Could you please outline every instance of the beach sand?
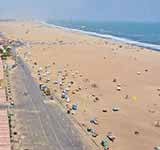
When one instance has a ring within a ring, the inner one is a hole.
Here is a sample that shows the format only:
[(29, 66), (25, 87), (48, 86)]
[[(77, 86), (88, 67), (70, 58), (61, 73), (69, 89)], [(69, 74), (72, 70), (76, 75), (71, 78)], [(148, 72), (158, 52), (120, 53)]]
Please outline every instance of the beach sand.
[[(152, 50), (118, 42), (112, 40), (89, 36), (84, 34), (54, 27), (45, 26), (39, 23), (23, 21), (15, 21), (11, 22), (0, 22), (0, 30), (10, 39), (27, 41), (27, 46), (19, 48), (17, 52), (25, 61), (29, 65), (33, 75), (38, 83), (45, 82), (46, 77), (49, 82), (47, 83), (51, 90), (51, 91), (56, 93), (57, 97), (61, 98), (61, 91), (65, 89), (69, 90), (69, 94), (70, 102), (68, 103), (62, 100), (63, 104), (69, 107), (73, 104), (78, 104), (78, 109), (73, 116), (86, 131), (88, 127), (95, 129), (98, 136), (96, 137), (88, 136), (92, 139), (101, 147), (101, 140), (104, 139), (108, 132), (111, 132), (116, 138), (114, 142), (110, 142), (109, 146), (111, 150), (151, 150), (155, 146), (160, 145), (160, 127), (156, 126), (156, 123), (160, 118), (160, 53)], [(37, 72), (40, 66), (44, 72), (46, 66), (49, 66), (46, 70), (48, 75), (44, 74), (41, 81), (39, 80)], [(98, 120), (98, 126), (89, 121), (94, 118)], [(62, 86), (53, 83), (55, 81), (62, 82)], [(112, 111), (113, 108), (118, 108), (118, 111)]]

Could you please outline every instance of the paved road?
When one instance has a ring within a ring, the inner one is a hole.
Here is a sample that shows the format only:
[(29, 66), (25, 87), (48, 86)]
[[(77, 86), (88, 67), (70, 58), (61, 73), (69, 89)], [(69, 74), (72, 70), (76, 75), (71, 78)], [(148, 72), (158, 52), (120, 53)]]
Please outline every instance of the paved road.
[[(21, 128), (23, 135), (21, 139), (21, 144), (19, 148), (20, 150), (23, 146), (23, 149), (36, 150), (87, 150), (90, 148), (82, 141), (79, 133), (70, 120), (65, 112), (55, 103), (50, 103), (48, 99), (42, 95), (37, 84), (36, 84), (31, 76), (30, 71), (20, 58), (17, 58), (18, 66), (15, 72), (14, 80), (13, 80), (16, 91), (16, 99), (15, 111), (17, 116), (21, 123)], [(24, 95), (24, 92), (29, 93)]]

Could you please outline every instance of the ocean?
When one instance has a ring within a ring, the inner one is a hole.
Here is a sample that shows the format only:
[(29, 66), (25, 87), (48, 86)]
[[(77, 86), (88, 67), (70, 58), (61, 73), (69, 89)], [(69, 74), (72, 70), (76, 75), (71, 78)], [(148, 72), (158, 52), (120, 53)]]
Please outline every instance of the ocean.
[(63, 27), (69, 29), (73, 31), (76, 31), (84, 33), (91, 35), (100, 37), (105, 38), (109, 38), (127, 43), (134, 44), (132, 45), (137, 45), (142, 47), (151, 48), (151, 49), (160, 51), (160, 23), (153, 23), (131, 22), (114, 22), (86, 21), (56, 21), (50, 20), (46, 22), (46, 23), (51, 25)]

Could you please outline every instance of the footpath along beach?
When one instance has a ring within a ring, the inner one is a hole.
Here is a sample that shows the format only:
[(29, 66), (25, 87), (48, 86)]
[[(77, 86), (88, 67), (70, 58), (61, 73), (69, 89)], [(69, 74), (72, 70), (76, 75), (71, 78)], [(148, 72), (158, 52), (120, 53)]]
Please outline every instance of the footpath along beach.
[(88, 137), (94, 141), (93, 144), (96, 144), (100, 149), (107, 144), (111, 150), (150, 150), (155, 148), (153, 147), (160, 145), (160, 75), (160, 53), (152, 50), (118, 42), (110, 39), (104, 39), (62, 29), (54, 27), (49, 27), (35, 22), (10, 21), (6, 22), (0, 22), (0, 32), (3, 32), (8, 39), (17, 40), (22, 41), (25, 45), (17, 49), (17, 55), (19, 55), (30, 68), (32, 75), (41, 86), (43, 90), (47, 88), (45, 92), (53, 102), (56, 96), (65, 109), (66, 113), (72, 117), (74, 122), (80, 126), (88, 135)]
[[(2, 60), (2, 58), (0, 58), (0, 150), (11, 150), (11, 143), (10, 139), (11, 135), (10, 128), (10, 113), (8, 108), (9, 104), (8, 100), (6, 96), (6, 78), (4, 72), (6, 71), (4, 70), (5, 66)], [(0, 41), (2, 40), (0, 37)], [(1, 42), (0, 45), (1, 47)]]

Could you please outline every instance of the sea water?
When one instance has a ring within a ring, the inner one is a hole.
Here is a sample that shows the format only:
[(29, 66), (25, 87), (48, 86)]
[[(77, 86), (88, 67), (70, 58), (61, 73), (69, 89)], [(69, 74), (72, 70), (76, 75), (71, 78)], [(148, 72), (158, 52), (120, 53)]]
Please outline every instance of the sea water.
[(147, 22), (148, 23), (140, 22), (116, 22), (88, 21), (56, 21), (50, 20), (46, 23), (58, 26), (64, 27), (73, 31), (77, 31), (92, 35), (97, 36), (104, 38), (109, 38), (120, 41), (136, 45), (149, 48), (160, 51), (160, 23), (156, 23), (152, 22), (151, 23)]

